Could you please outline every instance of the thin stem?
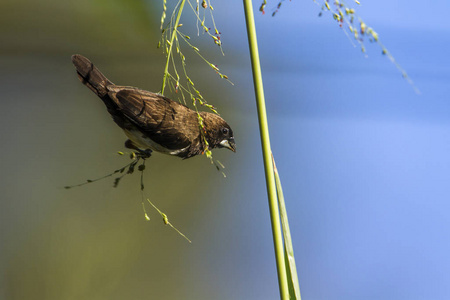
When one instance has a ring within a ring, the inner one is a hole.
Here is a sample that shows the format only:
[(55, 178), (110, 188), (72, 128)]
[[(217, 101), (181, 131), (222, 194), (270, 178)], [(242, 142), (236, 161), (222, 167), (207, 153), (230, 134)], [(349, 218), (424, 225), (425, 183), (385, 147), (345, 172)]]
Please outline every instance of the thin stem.
[(279, 211), (278, 207), (274, 171), (271, 156), (271, 151), (266, 111), (261, 71), (259, 57), (254, 19), (252, 4), (252, 0), (244, 0), (244, 6), (247, 30), (253, 74), (253, 78), (256, 97), (258, 115), (264, 165), (270, 212), (275, 252), (278, 275), (278, 279), (281, 299), (285, 300), (289, 299), (289, 295), (283, 245), (281, 229), (279, 219)]
[(174, 26), (172, 30), (171, 41), (170, 40), (169, 50), (167, 54), (168, 55), (165, 67), (163, 81), (161, 90), (161, 94), (164, 94), (165, 84), (166, 86), (166, 80), (168, 76), (168, 71), (170, 59), (170, 57), (172, 53), (172, 48), (174, 43), (174, 39), (177, 34), (178, 29), (179, 21), (181, 17), (184, 5), (186, 0), (182, 0), (179, 8)]

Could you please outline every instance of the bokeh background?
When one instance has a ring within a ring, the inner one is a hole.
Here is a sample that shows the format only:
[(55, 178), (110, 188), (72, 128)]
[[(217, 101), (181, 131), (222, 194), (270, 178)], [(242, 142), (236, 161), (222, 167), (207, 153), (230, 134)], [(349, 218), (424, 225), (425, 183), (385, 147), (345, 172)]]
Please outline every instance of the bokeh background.
[[(123, 150), (124, 134), (111, 120), (100, 100), (78, 81), (69, 56), (78, 52), (90, 58), (114, 82), (156, 91), (160, 90), (165, 56), (157, 48), (162, 1), (110, 1), (2, 0), (0, 4), (1, 175), (0, 240), (0, 299), (278, 299), (278, 290), (244, 19), (242, 1), (213, 1), (216, 22), (221, 32), (225, 57), (206, 35), (196, 36), (197, 28), (191, 13), (182, 18), (184, 32), (236, 85), (217, 78), (209, 68), (194, 58), (188, 63), (194, 81), (234, 129), (239, 152), (215, 151), (214, 156), (226, 165), (226, 179), (202, 156), (183, 161), (156, 154), (148, 161), (145, 182), (147, 195), (194, 243), (190, 244), (163, 223), (157, 213), (149, 207), (150, 222), (145, 220), (141, 205), (138, 174), (125, 178), (115, 190), (110, 179), (67, 191), (62, 187), (104, 175), (128, 162), (127, 158), (117, 156), (116, 151)], [(450, 299), (450, 100), (450, 42), (449, 1), (361, 1), (360, 16), (379, 33), (380, 39), (422, 91), (419, 96), (375, 45), (366, 44), (368, 57), (355, 48), (328, 13), (318, 18), (320, 8), (312, 1), (285, 1), (275, 18), (270, 16), (277, 2), (269, 1), (265, 15), (258, 13), (256, 19), (273, 151), (282, 177), (303, 299)], [(261, 3), (254, 2), (256, 12)]]

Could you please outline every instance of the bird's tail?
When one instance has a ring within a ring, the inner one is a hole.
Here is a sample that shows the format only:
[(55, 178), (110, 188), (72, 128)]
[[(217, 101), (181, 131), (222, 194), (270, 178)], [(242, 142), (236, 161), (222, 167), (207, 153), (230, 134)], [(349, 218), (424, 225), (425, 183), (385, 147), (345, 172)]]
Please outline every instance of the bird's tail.
[(107, 86), (113, 83), (106, 78), (90, 60), (83, 56), (78, 54), (74, 54), (76, 55), (72, 55), (72, 61), (77, 70), (78, 76), (81, 82), (91, 89), (95, 94), (102, 98), (107, 94)]

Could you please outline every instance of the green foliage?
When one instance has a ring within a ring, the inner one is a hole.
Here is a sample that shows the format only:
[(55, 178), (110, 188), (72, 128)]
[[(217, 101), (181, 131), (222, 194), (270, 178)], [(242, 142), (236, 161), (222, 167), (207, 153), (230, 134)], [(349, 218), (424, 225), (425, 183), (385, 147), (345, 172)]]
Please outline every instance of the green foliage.
[[(223, 74), (220, 70), (217, 65), (212, 63), (201, 54), (199, 48), (190, 42), (190, 36), (181, 31), (182, 25), (180, 21), (186, 3), (186, 1), (195, 15), (198, 32), (200, 34), (200, 29), (210, 37), (217, 47), (218, 45), (223, 55), (221, 36), (219, 31), (216, 26), (213, 15), (213, 7), (209, 1), (203, 0), (201, 4), (197, 1), (195, 6), (188, 0), (181, 0), (175, 5), (170, 18), (165, 25), (167, 8), (166, 0), (163, 0), (163, 10), (161, 20), (161, 27), (162, 31), (161, 38), (158, 44), (158, 48), (162, 48), (166, 57), (166, 61), (162, 85), (160, 93), (163, 94), (167, 85), (173, 93), (179, 94), (183, 103), (187, 105), (186, 99), (189, 99), (197, 113), (199, 125), (205, 147), (204, 153), (219, 170), (220, 164), (213, 160), (211, 150), (204, 134), (205, 129), (202, 118), (199, 113), (198, 104), (207, 108), (214, 113), (219, 114), (214, 106), (208, 103), (189, 75), (187, 69), (186, 57), (183, 51), (192, 51), (206, 63), (221, 79), (225, 79), (232, 84), (227, 75)], [(206, 15), (208, 11), (213, 26), (213, 30), (206, 26)]]
[(301, 300), (300, 289), (297, 272), (293, 248), (288, 219), (287, 212), (284, 200), (284, 196), (281, 183), (280, 177), (276, 166), (274, 157), (272, 156), (275, 179), (277, 193), (278, 203), (280, 210), (280, 217), (282, 226), (284, 243), (284, 253), (287, 276), (290, 299), (294, 299)]

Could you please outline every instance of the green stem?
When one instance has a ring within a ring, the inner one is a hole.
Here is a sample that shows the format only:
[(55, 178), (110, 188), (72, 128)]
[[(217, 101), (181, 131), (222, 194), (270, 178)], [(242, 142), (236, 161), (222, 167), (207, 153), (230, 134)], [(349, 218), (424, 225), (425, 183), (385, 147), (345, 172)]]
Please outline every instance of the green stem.
[(167, 56), (167, 59), (164, 72), (163, 81), (161, 90), (161, 94), (164, 95), (164, 91), (166, 83), (166, 80), (169, 76), (168, 69), (169, 67), (170, 57), (172, 53), (172, 49), (174, 42), (175, 37), (177, 34), (177, 30), (182, 13), (184, 5), (186, 0), (182, 0), (179, 8), (174, 26), (172, 32), (171, 39)]
[(244, 0), (244, 6), (247, 30), (252, 67), (254, 85), (256, 97), (259, 124), (265, 171), (266, 183), (268, 195), (271, 220), (272, 229), (274, 244), (281, 300), (289, 299), (289, 295), (283, 245), (281, 229), (279, 219), (279, 213), (274, 175), (274, 171), (271, 156), (271, 151), (266, 111), (261, 71), (259, 57), (254, 19), (252, 4), (252, 0)]

